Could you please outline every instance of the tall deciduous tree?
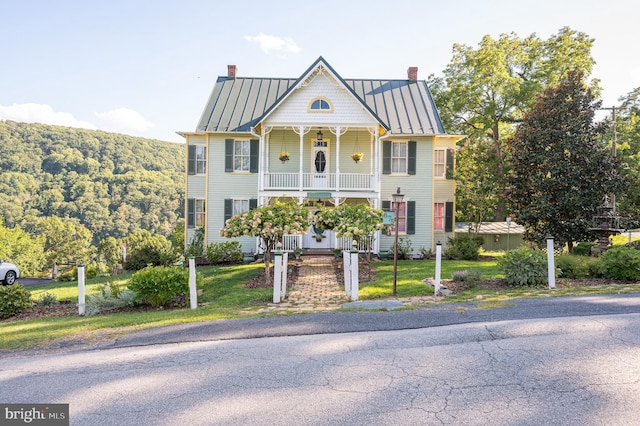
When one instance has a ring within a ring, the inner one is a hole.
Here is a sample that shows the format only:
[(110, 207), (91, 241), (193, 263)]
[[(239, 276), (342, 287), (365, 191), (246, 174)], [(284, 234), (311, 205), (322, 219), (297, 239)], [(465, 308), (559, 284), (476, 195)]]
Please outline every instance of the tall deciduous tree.
[[(500, 189), (494, 208), (495, 220), (503, 220), (506, 214), (505, 205), (507, 167), (508, 163), (504, 149), (504, 141), (513, 134), (514, 124), (521, 121), (524, 113), (534, 104), (536, 95), (550, 84), (555, 84), (571, 69), (579, 69), (589, 76), (594, 62), (591, 56), (591, 47), (594, 41), (585, 34), (565, 27), (545, 41), (534, 35), (521, 39), (515, 33), (503, 34), (496, 40), (487, 35), (482, 39), (477, 48), (458, 44), (453, 45), (453, 56), (442, 77), (429, 76), (429, 84), (438, 106), (446, 128), (451, 132), (468, 135), (471, 143), (488, 141), (492, 147), (491, 156), (496, 160), (494, 173)], [(466, 190), (464, 186), (459, 188), (458, 196)]]
[(87, 228), (73, 220), (67, 219), (62, 219), (56, 216), (52, 216), (41, 220), (38, 224), (38, 232), (45, 236), (44, 249), (44, 254), (48, 265), (51, 266), (59, 264), (74, 264), (79, 261), (86, 263), (93, 258), (95, 249), (92, 245), (92, 234)]
[(546, 235), (552, 235), (559, 243), (567, 243), (570, 251), (575, 241), (592, 240), (594, 236), (589, 230), (597, 208), (607, 194), (624, 192), (628, 185), (620, 172), (620, 161), (613, 158), (610, 151), (600, 137), (602, 129), (594, 123), (594, 113), (600, 105), (589, 88), (584, 85), (582, 73), (570, 71), (557, 87), (546, 89), (518, 127), (515, 136), (507, 142), (513, 172), (509, 180), (511, 190), (509, 199), (512, 204), (514, 220), (526, 227), (526, 238), (538, 242), (543, 241)]

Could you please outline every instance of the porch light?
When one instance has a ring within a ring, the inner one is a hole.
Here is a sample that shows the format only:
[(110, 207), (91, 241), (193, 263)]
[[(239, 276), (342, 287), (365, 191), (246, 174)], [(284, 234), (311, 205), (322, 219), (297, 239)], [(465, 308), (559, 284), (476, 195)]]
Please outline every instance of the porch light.
[(317, 133), (317, 139), (318, 141), (322, 141), (323, 139), (323, 134), (321, 130), (320, 129)]
[(392, 199), (395, 206), (395, 233), (394, 256), (394, 263), (393, 286), (393, 296), (395, 297), (397, 293), (396, 291), (397, 287), (397, 270), (398, 248), (398, 234), (399, 226), (398, 222), (400, 205), (403, 201), (404, 195), (400, 193), (400, 187), (397, 187), (397, 190), (395, 194), (392, 194)]

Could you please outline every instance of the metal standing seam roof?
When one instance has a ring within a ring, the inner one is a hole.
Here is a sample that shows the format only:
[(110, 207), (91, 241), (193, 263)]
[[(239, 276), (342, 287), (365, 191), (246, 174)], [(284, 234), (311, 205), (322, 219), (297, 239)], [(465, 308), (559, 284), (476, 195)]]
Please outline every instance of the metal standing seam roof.
[[(439, 135), (446, 134), (432, 97), (425, 80), (398, 80), (346, 79), (342, 81), (351, 91), (354, 96), (374, 113), (391, 134), (416, 135)], [(218, 77), (196, 129), (197, 132), (246, 132), (259, 123), (266, 113), (287, 94), (300, 79), (280, 78)]]

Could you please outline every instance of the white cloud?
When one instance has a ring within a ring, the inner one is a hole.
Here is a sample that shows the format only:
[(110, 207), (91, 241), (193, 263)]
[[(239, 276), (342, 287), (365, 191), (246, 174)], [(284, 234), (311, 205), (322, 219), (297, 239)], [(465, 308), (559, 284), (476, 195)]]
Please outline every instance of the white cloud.
[(52, 107), (48, 105), (31, 103), (15, 104), (7, 106), (0, 105), (0, 119), (9, 120), (20, 122), (36, 123), (93, 129), (97, 129), (95, 125), (89, 122), (78, 120), (70, 113), (54, 111)]
[(302, 50), (291, 37), (279, 37), (260, 33), (256, 36), (245, 36), (244, 39), (253, 42), (257, 42), (264, 53), (268, 54), (272, 51), (280, 51), (288, 53), (298, 53)]
[(127, 108), (119, 108), (100, 113), (95, 113), (96, 117), (115, 130), (124, 130), (122, 129), (130, 130), (141, 133), (154, 126), (154, 124), (146, 120), (141, 114), (134, 110)]

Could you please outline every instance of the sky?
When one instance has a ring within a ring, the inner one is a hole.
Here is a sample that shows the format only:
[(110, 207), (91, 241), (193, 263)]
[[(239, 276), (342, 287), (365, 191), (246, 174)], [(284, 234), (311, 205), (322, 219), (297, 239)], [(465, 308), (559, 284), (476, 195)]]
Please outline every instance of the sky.
[(501, 34), (515, 32), (521, 39), (534, 33), (545, 40), (566, 26), (595, 38), (592, 55), (596, 62), (592, 76), (601, 80), (603, 106), (619, 105), (618, 99), (640, 85), (640, 55), (635, 47), (640, 39), (640, 3), (636, 0), (540, 0), (523, 2), (511, 0), (390, 0), (256, 1), (186, 0), (172, 1), (112, 0), (106, 1), (78, 0), (0, 0), (0, 119), (96, 129), (174, 142), (185, 142), (176, 132), (194, 131), (217, 77), (227, 75), (227, 65), (237, 65), (238, 76), (297, 78), (321, 55), (343, 78), (405, 79), (409, 66), (417, 66), (420, 80), (432, 74), (440, 76), (450, 61), (454, 43), (477, 47), (484, 34), (497, 38)]

